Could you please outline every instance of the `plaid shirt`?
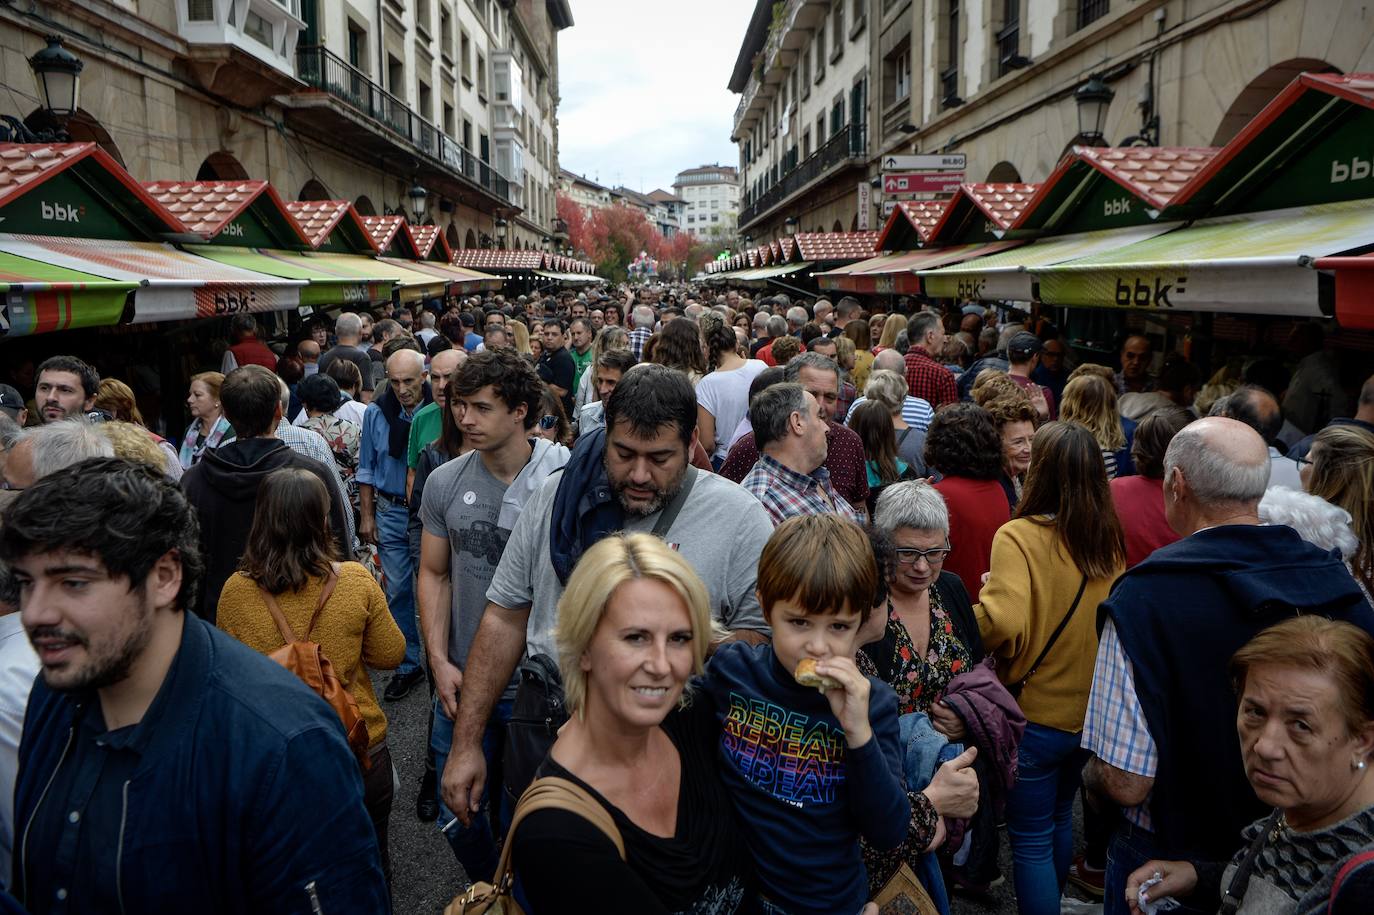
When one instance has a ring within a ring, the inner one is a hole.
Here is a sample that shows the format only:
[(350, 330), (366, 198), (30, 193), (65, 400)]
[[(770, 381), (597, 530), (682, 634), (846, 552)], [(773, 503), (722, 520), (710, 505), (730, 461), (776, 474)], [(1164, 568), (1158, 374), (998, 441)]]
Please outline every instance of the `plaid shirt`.
[(929, 358), (920, 348), (914, 346), (905, 354), (906, 377), (910, 396), (926, 400), (936, 411), (945, 404), (959, 401), (958, 388), (952, 373), (941, 364)]
[[(1137, 696), (1130, 664), (1124, 653), (1113, 623), (1109, 618), (1100, 636), (1093, 679), (1080, 744), (1103, 762), (1117, 769), (1140, 776), (1154, 778), (1158, 764), (1157, 750)], [(1129, 821), (1146, 830), (1151, 826), (1147, 803), (1122, 811)]]
[(816, 514), (835, 513), (859, 524), (864, 524), (863, 516), (856, 512), (844, 498), (837, 493), (831, 483), (829, 471), (822, 465), (809, 475), (794, 471), (764, 453), (742, 482), (743, 487), (760, 501), (776, 526), (791, 517)]
[(636, 328), (628, 333), (629, 348), (635, 357), (637, 361), (642, 361), (643, 348), (652, 335), (652, 329), (648, 328)]

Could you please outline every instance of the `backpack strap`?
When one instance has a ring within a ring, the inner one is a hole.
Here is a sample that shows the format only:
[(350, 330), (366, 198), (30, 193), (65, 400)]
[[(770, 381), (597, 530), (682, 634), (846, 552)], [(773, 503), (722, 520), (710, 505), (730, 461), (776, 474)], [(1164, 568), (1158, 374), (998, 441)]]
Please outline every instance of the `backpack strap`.
[(1374, 863), (1374, 850), (1366, 850), (1356, 854), (1347, 861), (1338, 872), (1333, 884), (1329, 899), (1329, 906), (1334, 907), (1341, 889), (1345, 882), (1355, 870)]
[(318, 619), (331, 596), (338, 581), (340, 568), (338, 562), (331, 562), (329, 574), (322, 587), (315, 610), (310, 620), (304, 637), (308, 639)]
[[(287, 644), (299, 641), (273, 595), (260, 586), (259, 591), (280, 633)], [(338, 562), (331, 562), (330, 574), (325, 581), (318, 599), (317, 606), (309, 622), (304, 638), (308, 639), (321, 612), (331, 596), (338, 579), (339, 567)]]
[(298, 641), (290, 625), (286, 619), (273, 595), (264, 588), (259, 587), (260, 593), (282, 637), (288, 645)]
[(521, 796), (516, 806), (501, 852), (493, 883), (498, 890), (508, 890), (514, 879), (511, 862), (515, 831), (524, 818), (537, 810), (548, 809), (564, 810), (589, 821), (613, 843), (622, 861), (626, 858), (623, 838), (610, 813), (589, 793), (579, 785), (567, 779), (556, 777), (542, 777), (534, 780)]

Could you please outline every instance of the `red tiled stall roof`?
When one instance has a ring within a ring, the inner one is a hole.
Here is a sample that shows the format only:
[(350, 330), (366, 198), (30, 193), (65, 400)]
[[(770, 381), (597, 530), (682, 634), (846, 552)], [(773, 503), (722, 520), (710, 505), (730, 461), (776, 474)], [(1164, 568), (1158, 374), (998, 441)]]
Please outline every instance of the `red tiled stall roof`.
[(441, 259), (447, 261), (451, 260), (452, 252), (439, 227), (435, 225), (425, 225), (417, 226), (407, 223), (407, 229), (414, 245), (421, 258), (429, 258), (437, 245), (443, 255)]
[(120, 185), (151, 211), (166, 232), (185, 233), (186, 227), (109, 155), (92, 142), (74, 143), (0, 144), (0, 207), (5, 206), (54, 176), (91, 158)]
[[(329, 200), (327, 201), (295, 201), (286, 203), (286, 209), (297, 222), (311, 245), (317, 248), (322, 245), (339, 222), (348, 217), (353, 208), (349, 200)], [(370, 234), (359, 219), (359, 227), (365, 237), (372, 243)], [(353, 218), (358, 219), (355, 213)]]
[(459, 266), (477, 269), (533, 270), (542, 268), (544, 255), (537, 251), (494, 249), (459, 249), (454, 251), (452, 263)]
[(1037, 189), (1038, 184), (1018, 183), (975, 183), (961, 186), (961, 191), (967, 195), (989, 219), (1004, 229), (1013, 224)]
[(385, 251), (406, 222), (403, 216), (395, 215), (374, 216), (361, 216), (362, 223), (373, 243), (381, 251)]
[(251, 180), (179, 181), (144, 182), (143, 186), (151, 195), (182, 221), (190, 232), (208, 238), (216, 236), (231, 222), (247, 209), (262, 194), (268, 194), (302, 242), (309, 241), (267, 180), (258, 179)]
[(791, 236), (785, 236), (779, 240), (781, 256), (781, 261), (785, 263), (793, 260), (796, 250), (796, 244), (795, 239)]
[(932, 201), (898, 201), (879, 232), (877, 244), (880, 250), (910, 249), (923, 245), (929, 240), (945, 213), (950, 200)]
[(795, 237), (803, 261), (828, 261), (865, 259), (872, 256), (879, 236), (879, 232), (833, 232), (829, 233), (799, 233)]
[(1126, 147), (1110, 148), (1076, 147), (1074, 151), (1077, 156), (1092, 165), (1155, 209), (1162, 209), (1170, 204), (1179, 191), (1215, 157), (1221, 149), (1214, 147)]

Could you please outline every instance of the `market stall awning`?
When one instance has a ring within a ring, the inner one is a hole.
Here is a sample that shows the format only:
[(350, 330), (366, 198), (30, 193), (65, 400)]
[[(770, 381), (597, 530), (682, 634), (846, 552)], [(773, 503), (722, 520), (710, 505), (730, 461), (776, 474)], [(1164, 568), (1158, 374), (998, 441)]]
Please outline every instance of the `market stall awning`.
[(449, 282), (442, 278), (388, 262), (366, 256), (315, 251), (304, 253), (298, 256), (310, 263), (312, 268), (328, 271), (343, 276), (369, 275), (374, 279), (389, 280), (396, 285), (401, 302), (411, 302), (443, 295)]
[(812, 261), (801, 261), (768, 266), (749, 268), (736, 272), (731, 278), (735, 282), (752, 282), (765, 283), (769, 280), (793, 274), (812, 266)]
[(1316, 259), (1329, 255), (1374, 248), (1374, 199), (1201, 220), (1188, 227), (1090, 256), (1034, 269), (1041, 299), (1045, 304), (1229, 312), (1317, 317), (1330, 314), (1331, 301), (1322, 302)]
[(136, 283), (134, 323), (213, 317), (241, 312), (267, 312), (297, 307), (306, 281), (276, 277), (224, 264), (191, 254), (163, 243), (103, 240), (0, 233), (0, 251), (37, 261), (109, 279)]
[(450, 292), (497, 291), (503, 286), (503, 280), (499, 277), (449, 264), (443, 264), (433, 261), (411, 261), (388, 257), (378, 257), (380, 262), (411, 272), (427, 275), (446, 281)]
[(603, 282), (599, 277), (589, 274), (563, 272), (539, 269), (534, 271), (535, 275), (550, 279), (568, 285), (590, 285)]
[(1034, 296), (1032, 269), (1115, 250), (1176, 228), (1178, 224), (1157, 224), (1123, 229), (1103, 230), (1043, 239), (1023, 246), (976, 258), (954, 265), (931, 270), (920, 270), (924, 292), (931, 297), (986, 300), (1031, 301)]
[(78, 328), (113, 325), (118, 322), (130, 293), (138, 286), (135, 282), (113, 280), (0, 251), (0, 336), (16, 336)]
[(344, 276), (324, 270), (318, 264), (294, 251), (206, 245), (185, 245), (187, 251), (231, 266), (288, 279), (305, 280), (310, 284), (300, 291), (300, 305), (318, 307), (343, 305), (384, 303), (390, 300), (393, 282), (358, 272), (351, 276)]
[(1337, 321), (1342, 328), (1374, 330), (1374, 254), (1354, 257), (1337, 256), (1318, 259), (1315, 266), (1320, 270), (1334, 272), (1335, 290), (1335, 310)]
[(921, 282), (915, 271), (922, 269), (932, 269), (1015, 247), (1017, 242), (998, 241), (979, 244), (970, 244), (892, 253), (862, 261), (816, 275), (822, 289), (868, 294), (916, 294), (922, 291)]

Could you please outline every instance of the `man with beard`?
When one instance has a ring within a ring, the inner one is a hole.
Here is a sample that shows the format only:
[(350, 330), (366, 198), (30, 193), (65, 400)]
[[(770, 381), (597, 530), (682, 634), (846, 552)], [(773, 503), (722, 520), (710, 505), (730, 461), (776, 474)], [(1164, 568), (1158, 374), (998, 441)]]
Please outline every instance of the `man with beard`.
[(46, 360), (39, 366), (35, 388), (35, 405), (43, 422), (48, 423), (78, 418), (93, 409), (99, 386), (100, 378), (96, 370), (77, 357), (64, 355), (56, 355)]
[(155, 915), (178, 912), (390, 912), (390, 900), (356, 762), (333, 710), (289, 671), (186, 612), (202, 569), (195, 512), (175, 485), (150, 469), (116, 458), (93, 458), (44, 478), (10, 504), (0, 525), (0, 556), (17, 579), (22, 621), (43, 670), (33, 687), (20, 748), (15, 810), (14, 894), (31, 913), (126, 911)]
[[(696, 398), (685, 374), (661, 365), (643, 365), (627, 373), (605, 404), (606, 427), (580, 437), (565, 468), (552, 474), (517, 520), (488, 590), (485, 612), (468, 653), (450, 753), (441, 781), (445, 805), (467, 825), (480, 811), (487, 766), (480, 741), (492, 711), (523, 655), (558, 657), (553, 638), (559, 597), (576, 561), (593, 544), (616, 530), (651, 532), (663, 538), (689, 561), (707, 587), (716, 620), (737, 637), (760, 642), (767, 631), (755, 591), (757, 558), (773, 527), (761, 504), (736, 483), (689, 466), (689, 458), (696, 444)], [(512, 758), (513, 735), (505, 759), (505, 786), (508, 796), (518, 796), (542, 759)], [(523, 679), (514, 700), (512, 727), (519, 718), (530, 685)]]

